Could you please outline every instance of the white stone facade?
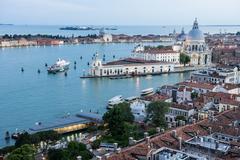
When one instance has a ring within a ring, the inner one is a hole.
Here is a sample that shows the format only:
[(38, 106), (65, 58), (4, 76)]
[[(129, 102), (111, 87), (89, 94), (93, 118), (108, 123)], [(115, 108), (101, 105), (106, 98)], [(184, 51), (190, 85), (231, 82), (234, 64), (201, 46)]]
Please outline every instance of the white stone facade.
[(124, 63), (129, 59), (115, 61), (104, 64), (102, 64), (102, 62), (100, 59), (96, 58), (92, 63), (90, 71), (90, 75), (93, 76), (98, 76), (102, 77), (107, 76), (129, 75), (153, 74), (170, 72), (174, 71), (174, 64), (170, 63), (155, 62), (149, 63), (134, 63), (131, 58), (130, 60), (133, 62), (128, 63)]

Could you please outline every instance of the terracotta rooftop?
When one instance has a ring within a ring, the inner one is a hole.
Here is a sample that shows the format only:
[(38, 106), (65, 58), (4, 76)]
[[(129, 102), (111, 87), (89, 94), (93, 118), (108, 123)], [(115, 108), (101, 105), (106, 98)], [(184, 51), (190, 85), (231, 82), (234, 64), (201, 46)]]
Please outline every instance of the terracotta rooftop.
[(184, 81), (186, 82), (181, 82), (176, 85), (185, 86), (186, 86), (194, 88), (198, 88), (202, 89), (213, 90), (216, 86), (216, 85), (208, 83), (194, 82), (190, 82)]
[[(216, 116), (215, 116), (214, 120), (211, 121), (207, 119), (198, 122), (194, 124), (187, 125), (174, 129), (178, 137), (182, 137), (182, 140), (185, 141), (190, 139), (197, 135), (200, 136), (205, 136), (210, 134), (211, 133), (219, 132), (226, 133), (226, 134), (240, 136), (239, 132), (230, 125), (233, 121), (240, 120), (240, 109), (236, 109), (238, 110), (229, 110), (222, 113)], [(171, 148), (176, 149), (179, 147), (179, 142), (175, 136), (174, 138), (173, 133), (172, 135), (173, 130), (169, 130), (162, 134), (159, 134), (155, 136), (150, 139), (149, 143), (148, 144), (145, 140), (133, 146), (128, 147), (123, 149), (120, 153), (114, 153), (108, 158), (106, 159), (113, 160), (132, 160), (137, 159), (137, 155), (145, 156), (149, 153), (150, 149), (158, 149), (162, 147), (167, 147)], [(235, 159), (230, 154), (233, 154), (232, 153), (216, 158), (218, 159), (225, 159), (228, 157), (227, 159)], [(217, 125), (216, 121), (217, 122), (221, 124), (222, 125)], [(211, 131), (210, 129), (211, 126)]]
[(184, 104), (180, 104), (172, 103), (171, 108), (173, 108), (185, 110), (190, 111), (188, 110), (194, 109), (194, 107), (190, 105)]
[(148, 101), (164, 101), (170, 98), (171, 97), (161, 94), (155, 93), (155, 94), (143, 97), (142, 99)]
[(240, 88), (240, 84), (234, 84), (228, 83), (224, 83), (223, 87), (227, 90), (232, 90), (233, 89)]
[(148, 48), (143, 51), (139, 51), (135, 53), (141, 53), (156, 54), (167, 54), (165, 53), (170, 54), (174, 54), (178, 53), (178, 52), (171, 50), (173, 49), (165, 48)]
[(179, 92), (183, 92), (184, 90), (185, 88), (187, 92), (192, 92), (193, 90), (193, 89), (188, 87), (180, 86), (178, 89)]
[(150, 60), (137, 59), (133, 58), (124, 58), (126, 59), (122, 59), (114, 61), (108, 62), (106, 64), (102, 64), (106, 66), (107, 65), (129, 65), (133, 64), (136, 65), (141, 64), (139, 65), (144, 64), (156, 64), (165, 63), (167, 62), (162, 62), (158, 61)]
[(235, 99), (235, 95), (229, 93), (219, 92), (209, 92), (202, 94), (207, 97), (219, 98), (226, 99)]

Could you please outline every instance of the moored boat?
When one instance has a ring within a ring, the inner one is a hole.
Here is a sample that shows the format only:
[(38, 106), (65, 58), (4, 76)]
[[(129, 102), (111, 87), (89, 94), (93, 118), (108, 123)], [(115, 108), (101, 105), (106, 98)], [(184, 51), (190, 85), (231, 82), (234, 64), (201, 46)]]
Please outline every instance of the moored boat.
[(154, 93), (154, 89), (152, 88), (148, 88), (141, 91), (141, 96), (146, 96)]
[(123, 95), (119, 95), (114, 97), (109, 100), (108, 99), (108, 104), (107, 109), (111, 109), (115, 106), (113, 105), (116, 105), (120, 103), (124, 102), (124, 100), (122, 96)]

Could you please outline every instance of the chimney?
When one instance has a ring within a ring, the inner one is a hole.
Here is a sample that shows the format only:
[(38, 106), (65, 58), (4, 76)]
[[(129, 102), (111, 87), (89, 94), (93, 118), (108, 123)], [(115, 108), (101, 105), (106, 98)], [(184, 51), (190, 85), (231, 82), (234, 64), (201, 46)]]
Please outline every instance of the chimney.
[(118, 143), (114, 143), (113, 146), (114, 144), (114, 151), (117, 151), (118, 145)]
[(121, 148), (117, 148), (117, 153), (120, 153), (121, 152)]
[(220, 127), (220, 131), (222, 131), (223, 130), (223, 126), (218, 126)]
[(179, 149), (181, 152), (182, 146), (182, 137), (180, 137), (178, 138), (179, 142)]
[(150, 145), (150, 137), (146, 137), (145, 140), (146, 140), (146, 144)]
[(233, 121), (233, 126), (236, 127), (237, 127), (238, 122), (237, 121)]
[(174, 122), (176, 121), (172, 122), (172, 126), (175, 127), (176, 127), (176, 122)]
[(147, 138), (148, 136), (148, 132), (144, 132), (144, 138)]
[(129, 145), (134, 145), (134, 141), (133, 137), (129, 137)]
[(106, 159), (108, 159), (110, 156), (110, 154), (108, 153), (105, 154)]
[(239, 128), (235, 128), (235, 129), (237, 133), (238, 136), (239, 133)]
[(168, 128), (172, 128), (172, 127), (171, 123), (168, 123)]
[(196, 131), (196, 136), (200, 135), (199, 134), (199, 130)]
[(172, 130), (172, 136), (175, 138), (177, 138), (177, 131), (176, 130)]
[(207, 128), (209, 129), (209, 134), (212, 134), (212, 127)]
[(194, 117), (192, 121), (193, 123), (194, 125), (196, 123), (196, 119)]

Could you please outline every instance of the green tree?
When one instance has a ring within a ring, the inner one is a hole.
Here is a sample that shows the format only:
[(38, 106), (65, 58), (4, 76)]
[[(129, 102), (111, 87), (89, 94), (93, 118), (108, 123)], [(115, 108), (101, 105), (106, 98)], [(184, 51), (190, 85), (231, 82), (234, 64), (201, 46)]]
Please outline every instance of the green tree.
[(30, 134), (26, 132), (18, 136), (20, 137), (16, 140), (15, 145), (16, 147), (20, 147), (21, 145), (28, 144), (37, 144), (41, 142), (42, 141), (44, 141), (48, 143), (51, 141), (56, 141), (60, 139), (60, 135), (55, 131), (45, 131), (41, 132), (38, 132), (34, 134)]
[(4, 155), (11, 152), (15, 149), (16, 149), (15, 146), (7, 146), (5, 147), (0, 149), (0, 155)]
[(7, 156), (7, 160), (34, 160), (35, 158), (35, 152), (36, 152), (34, 147), (32, 145), (26, 144), (24, 145), (23, 145), (20, 147), (16, 149)]
[(92, 159), (93, 156), (92, 156), (91, 152), (87, 151), (89, 150), (83, 150), (85, 151), (80, 151), (79, 154), (82, 158), (82, 160), (88, 160)]
[(15, 147), (19, 147), (25, 144), (31, 144), (32, 142), (31, 143), (31, 138), (29, 133), (25, 132), (26, 133), (21, 134), (18, 138), (15, 143)]
[(164, 129), (167, 125), (165, 119), (165, 115), (168, 111), (170, 106), (170, 103), (158, 101), (154, 102), (152, 102), (148, 105), (146, 110), (147, 114), (146, 120), (148, 121), (146, 122), (150, 122), (153, 126), (158, 127), (164, 127)]
[(198, 97), (198, 93), (196, 92), (192, 92), (191, 95), (191, 99), (196, 99)]
[(93, 141), (91, 145), (93, 149), (95, 149), (99, 148), (99, 147), (101, 143), (101, 139), (96, 139), (98, 140)]
[(48, 160), (63, 160), (70, 159), (70, 154), (67, 150), (61, 149), (49, 149), (48, 152)]
[(76, 156), (80, 155), (81, 150), (82, 151), (86, 151), (87, 149), (86, 150), (86, 145), (84, 144), (72, 141), (72, 142), (69, 143), (67, 149), (70, 154), (71, 157), (78, 157)]
[(188, 63), (190, 62), (190, 57), (188, 55), (181, 53), (180, 56), (180, 63), (183, 64), (184, 64), (184, 66)]
[(118, 139), (124, 134), (124, 123), (127, 122), (132, 123), (134, 119), (134, 117), (132, 113), (131, 112), (130, 105), (126, 103), (122, 103), (117, 105), (116, 105), (110, 110), (104, 114), (103, 118), (104, 122), (108, 124), (108, 127), (110, 132), (112, 136)]

